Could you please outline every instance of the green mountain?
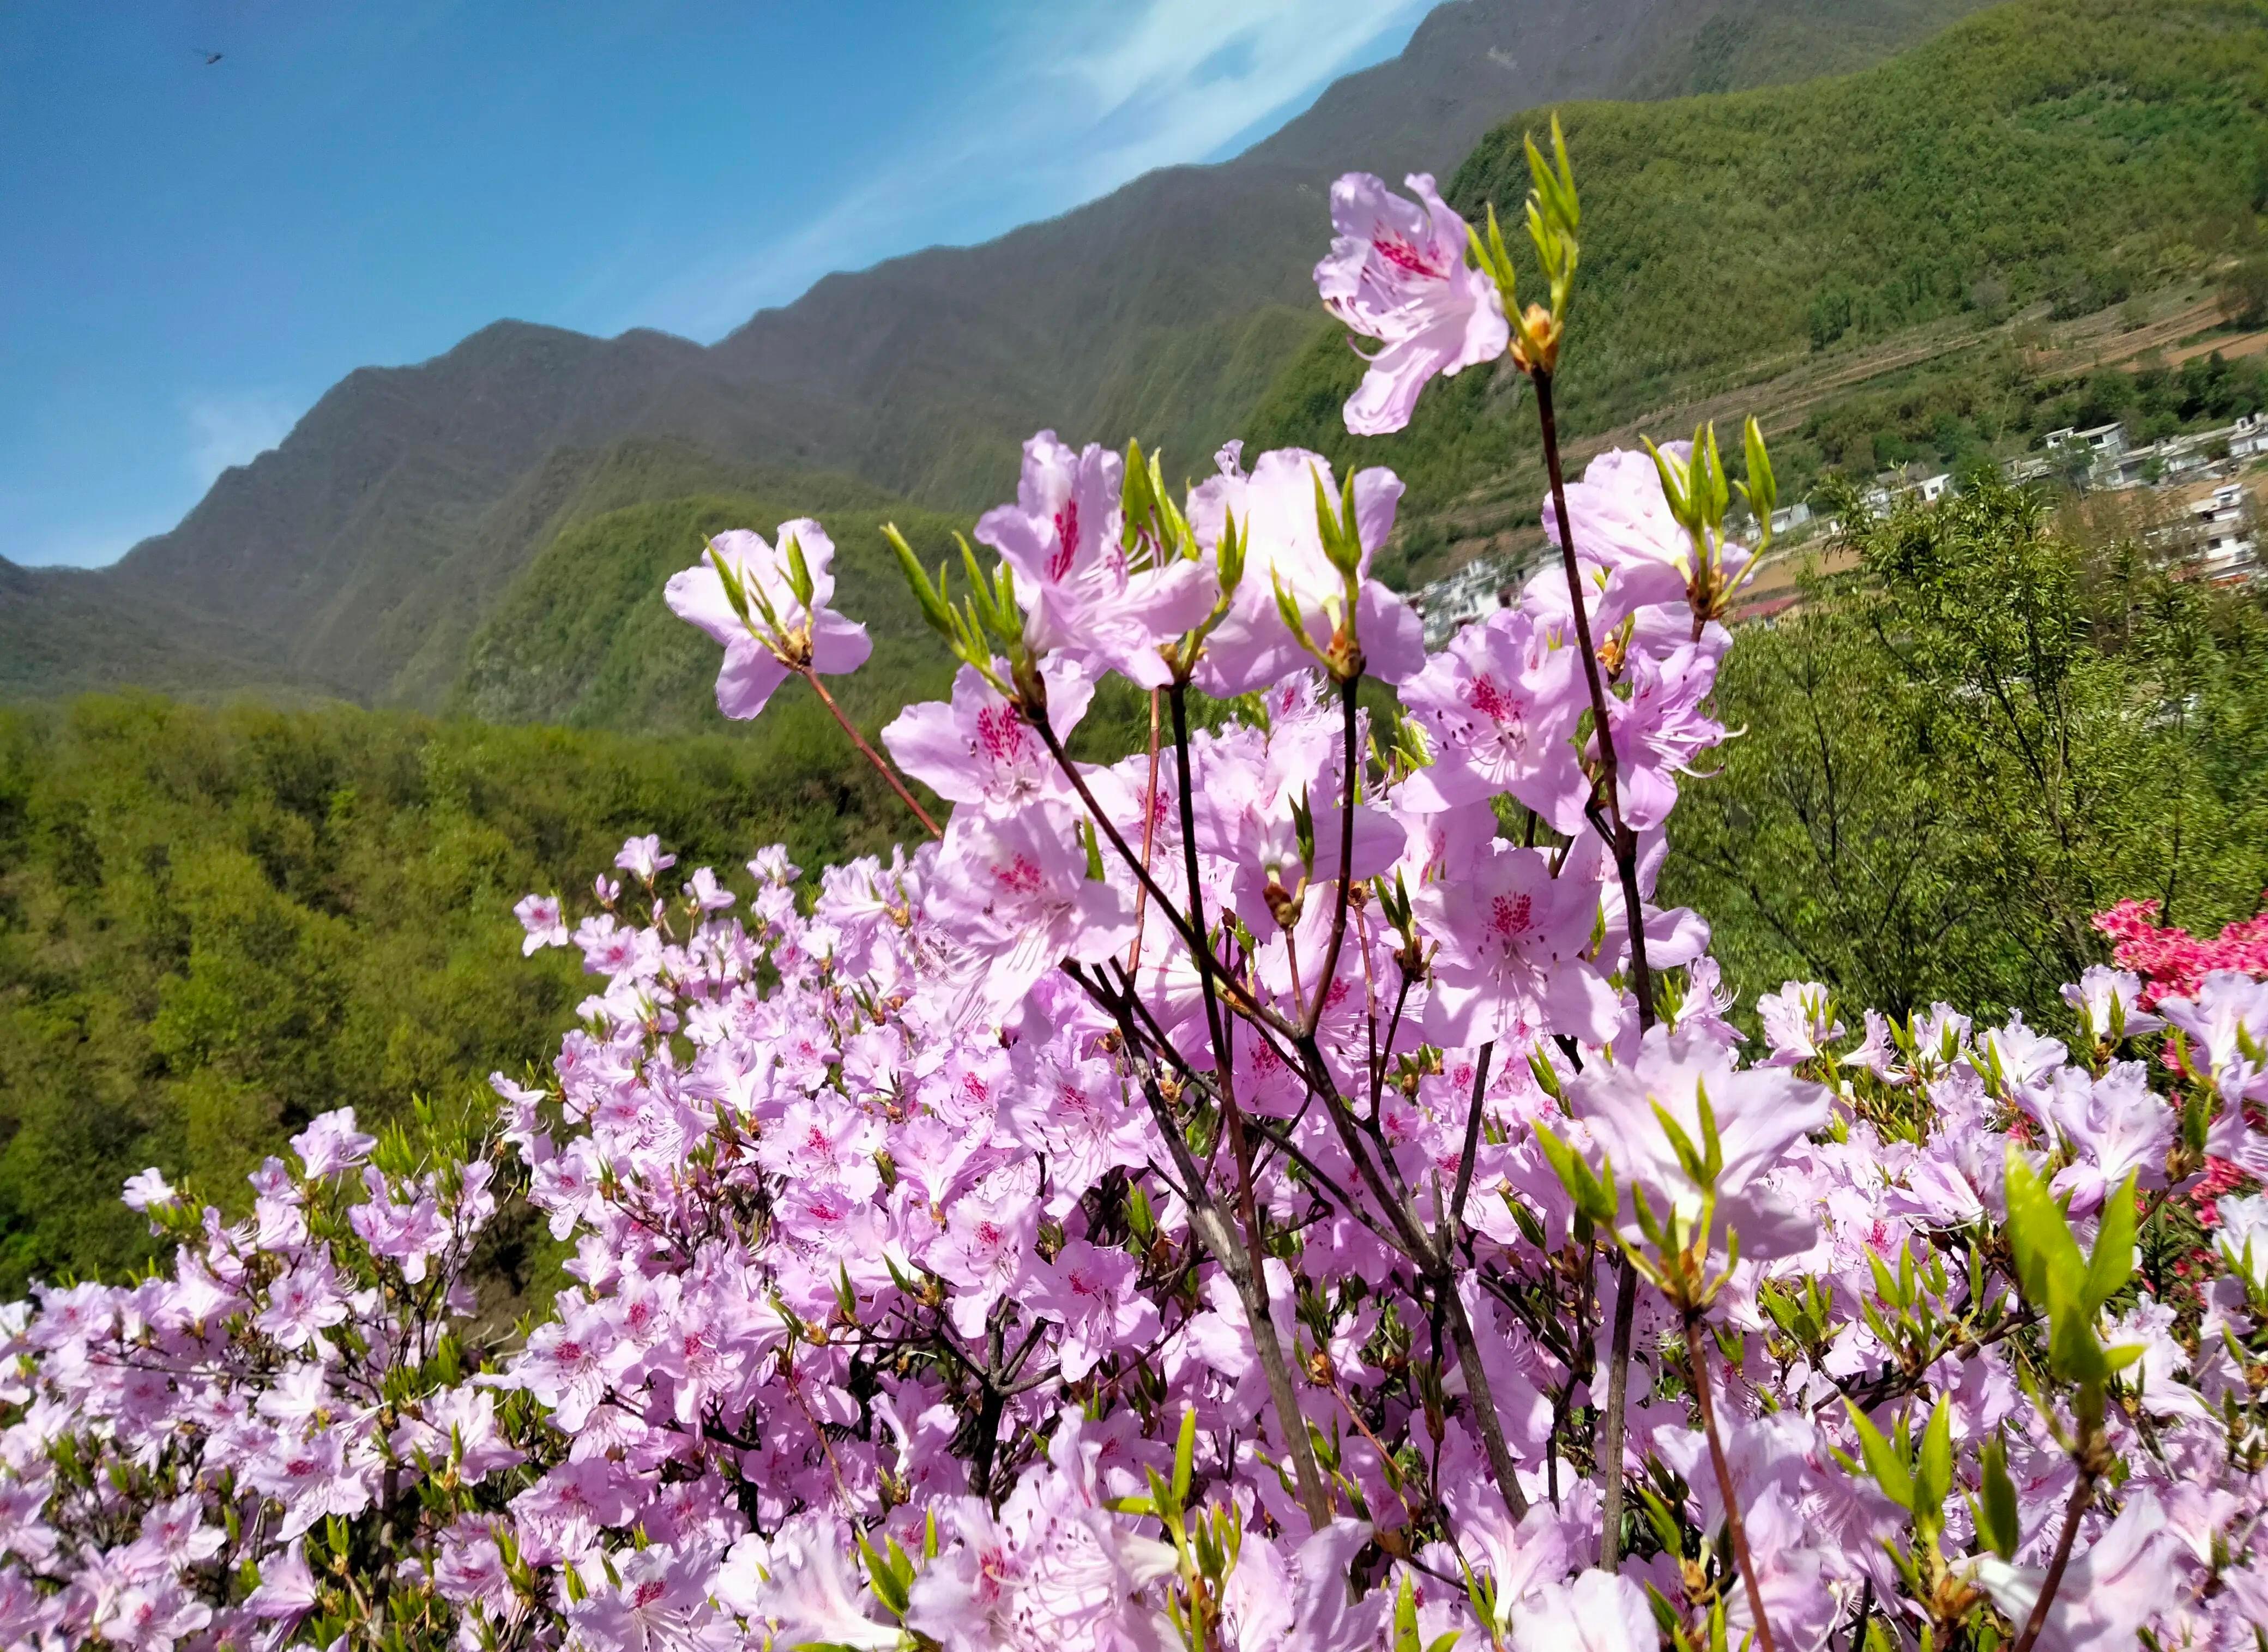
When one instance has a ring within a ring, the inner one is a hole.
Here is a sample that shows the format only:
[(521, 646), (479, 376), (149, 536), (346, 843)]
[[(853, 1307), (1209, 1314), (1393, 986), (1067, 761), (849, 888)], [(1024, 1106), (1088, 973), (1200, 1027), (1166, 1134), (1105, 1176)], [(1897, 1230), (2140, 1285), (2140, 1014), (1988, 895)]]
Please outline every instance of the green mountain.
[[(1309, 270), (1328, 239), (1327, 187), (1343, 169), (1447, 171), (1508, 113), (1554, 100), (1683, 94), (1870, 62), (1975, 7), (1970, 0), (1454, 0), (1427, 16), (1400, 57), (1337, 82), (1310, 109), (1231, 162), (1157, 171), (1087, 206), (979, 247), (937, 248), (821, 282), (795, 304), (761, 314), (711, 349), (644, 330), (608, 340), (501, 321), (428, 363), (354, 372), (327, 395), (277, 449), (223, 476), (188, 519), (92, 581), (34, 570), (21, 622), (43, 638), (7, 691), (198, 675), (206, 692), (245, 685), (433, 707), (444, 702), (491, 606), (571, 515), (586, 470), (622, 479), (617, 445), (661, 443), (716, 474), (675, 479), (651, 473), (614, 505), (739, 488), (736, 474), (755, 465), (842, 471), (935, 507), (968, 512), (1004, 494), (1023, 437), (1041, 426), (1117, 443), (1135, 435), (1193, 463), (1239, 428), (1315, 325)], [(118, 645), (143, 615), (178, 612), (222, 628), (214, 647), (183, 623), (164, 650)]]
[[(1853, 349), (1965, 313), (1980, 324), (2039, 301), (2068, 312), (2201, 269), (2256, 244), (2268, 122), (2268, 7), (2217, 0), (2018, 0), (1965, 21), (1891, 63), (1848, 77), (1673, 102), (1575, 104), (1560, 108), (1584, 200), (1582, 268), (1558, 392), (1563, 423), (1573, 434), (1604, 431), (1676, 402), (1771, 375), (1809, 353)], [(1256, 446), (1311, 446), (1342, 461), (1391, 464), (1410, 485), (1405, 517), (1422, 535), (1429, 516), (1462, 516), (1450, 530), (1500, 527), (1505, 511), (1533, 513), (1542, 485), (1524, 380), (1506, 368), (1468, 373), (1430, 389), (1409, 430), (1381, 439), (1348, 436), (1339, 409), (1363, 371), (1337, 328), (1319, 324), (1300, 357), (1273, 382), (1246, 431)], [(1515, 214), (1528, 186), (1521, 140), (1542, 114), (1509, 122), (1483, 140), (1447, 190), (1460, 210)]]
[[(1826, 383), (1940, 348), (1970, 377), (1990, 371), (1996, 430), (2035, 409), (2015, 347), (1967, 348), (2002, 318), (2059, 306), (2066, 311), (2206, 267), (2250, 240), (2268, 92), (2268, 8), (2180, 0), (2023, 0), (1969, 20), (1902, 58), (1850, 77), (1659, 103), (1580, 103), (1562, 109), (1585, 197), (1585, 262), (1560, 394), (1565, 422), (1580, 437), (1807, 361)], [(497, 599), (452, 705), (484, 717), (678, 730), (711, 722), (709, 645), (664, 615), (658, 588), (706, 529), (733, 522), (769, 527), (848, 483), (799, 478), (771, 486), (720, 488), (590, 519), (556, 538)], [(1339, 411), (1361, 368), (1339, 327), (1310, 316), (1299, 355), (1281, 369), (1243, 428), (1255, 446), (1314, 446), (1344, 462), (1393, 464), (1412, 484), (1388, 572), (1439, 569), (1512, 522), (1532, 522), (1543, 485), (1524, 381), (1506, 369), (1470, 372), (1430, 388), (1410, 431), (1383, 439), (1349, 437)], [(826, 516), (843, 555), (842, 606), (866, 619), (879, 643), (877, 660), (847, 690), (871, 720), (935, 681), (936, 660), (875, 533), (888, 505), (848, 496)], [(1914, 380), (1915, 370), (1852, 390), (1783, 448), (1795, 474), (1822, 458), (1872, 468), (1864, 441), (1840, 423), (1889, 418), (1879, 385), (1901, 383), (1924, 424), (1961, 409), (1976, 384)], [(1516, 206), (1527, 186), (1520, 142), (1541, 114), (1507, 122), (1480, 142), (1451, 187), (1464, 207)], [(947, 520), (895, 510), (915, 542), (943, 548)], [(2097, 405), (2096, 393), (2040, 402), (2041, 417)], [(1202, 451), (1170, 454), (1200, 470)]]

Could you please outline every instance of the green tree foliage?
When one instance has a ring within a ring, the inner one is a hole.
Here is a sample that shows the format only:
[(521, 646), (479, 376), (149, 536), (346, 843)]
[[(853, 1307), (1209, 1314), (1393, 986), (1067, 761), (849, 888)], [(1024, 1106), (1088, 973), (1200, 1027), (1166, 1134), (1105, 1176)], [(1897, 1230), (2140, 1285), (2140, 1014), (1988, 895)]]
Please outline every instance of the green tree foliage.
[(1886, 519), (1849, 518), (1862, 572), (1837, 587), (1821, 586), (1796, 617), (1741, 632), (1719, 682), (1718, 714), (1741, 734), (1723, 749), (1723, 772), (1690, 787), (1675, 819), (1665, 893), (1708, 914), (1730, 978), (1749, 997), (1788, 977), (1820, 977), (1851, 1002), (1900, 1012), (1936, 999), (2043, 1013), (2060, 984), (2103, 955), (2089, 916), (2129, 896), (2159, 896), (2183, 923), (2208, 929), (2254, 911), (2268, 879), (2268, 614), (2256, 593), (2228, 593), (2169, 576), (2131, 544), (2089, 552), (2048, 533), (2038, 499), (1990, 483), (1935, 507), (1906, 506)]
[[(1562, 413), (1572, 431), (1599, 431), (1781, 356), (1791, 358), (1963, 311), (1986, 289), (1999, 306), (2045, 300), (2066, 314), (2124, 300), (2139, 273), (2191, 269), (2248, 237), (2268, 76), (2268, 12), (2224, 0), (2025, 0), (1976, 16), (1899, 59), (1851, 77), (1663, 104), (1580, 104), (1560, 110), (1584, 182), (1584, 278), (1561, 378)], [(1334, 325), (1279, 377), (1250, 424), (1256, 446), (1301, 445), (1350, 462), (1392, 464), (1410, 485), (1412, 513), (1437, 508), (1498, 471), (1531, 441), (1507, 375), (1474, 369), (1430, 393), (1407, 431), (1376, 439), (1349, 437), (1339, 411), (1363, 369)], [(1513, 210), (1528, 187), (1521, 140), (1542, 114), (1524, 115), (1491, 133), (1457, 173), (1447, 193), (1463, 211)]]
[(766, 716), (759, 735), (642, 739), (552, 729), (501, 728), (336, 709), (316, 712), (200, 709), (144, 696), (0, 713), (0, 1290), (18, 1292), (27, 1277), (116, 1271), (146, 1251), (148, 1235), (115, 1197), (123, 1176), (153, 1162), (225, 1201), (242, 1195), (241, 1176), (312, 1114), (342, 1104), (384, 1119), (419, 1094), (454, 1102), (475, 1094), (486, 1073), (547, 1058), (586, 989), (575, 960), (556, 952), (524, 961), (511, 904), (528, 889), (583, 889), (630, 834), (657, 831), (684, 861), (733, 873), (757, 845), (781, 839), (806, 867), (885, 846), (902, 823), (897, 806), (808, 696), (792, 696)]

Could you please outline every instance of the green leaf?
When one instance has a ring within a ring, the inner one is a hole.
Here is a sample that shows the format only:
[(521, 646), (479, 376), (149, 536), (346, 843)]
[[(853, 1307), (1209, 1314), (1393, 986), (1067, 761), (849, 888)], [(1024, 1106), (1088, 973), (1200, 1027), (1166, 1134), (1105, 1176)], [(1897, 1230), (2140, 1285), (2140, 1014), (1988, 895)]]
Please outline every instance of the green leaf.
[(2133, 1272), (2133, 1255), (2138, 1218), (2136, 1195), (2138, 1172), (2132, 1170), (2108, 1197), (2102, 1208), (2095, 1244), (2088, 1265), (2081, 1300), (2083, 1309), (2090, 1317), (2130, 1281)]
[(2011, 1146), (2007, 1156), (2006, 1191), (2008, 1216), (2006, 1228), (2018, 1277), (2029, 1302), (2053, 1315), (2058, 1302), (2071, 1304), (2079, 1302), (2088, 1270), (2062, 1211), (2020, 1149)]
[(788, 579), (791, 590), (807, 613), (811, 610), (815, 586), (799, 539), (792, 535), (786, 538), (784, 553), (788, 565)]
[(2004, 1560), (2012, 1560), (2021, 1543), (2021, 1526), (2016, 1493), (2007, 1469), (2005, 1442), (1997, 1431), (1982, 1452), (1981, 1494), (1977, 1506), (1977, 1530), (1992, 1552)]
[(1705, 1187), (1709, 1184), (1705, 1157), (1673, 1115), (1658, 1101), (1652, 1103), (1653, 1113), (1688, 1176)]
[(1941, 1529), (1943, 1506), (1953, 1484), (1953, 1461), (1949, 1412), (1946, 1399), (1940, 1397), (1933, 1411), (1919, 1444), (1913, 1479), (1913, 1510), (1918, 1521), (1926, 1520), (1935, 1528)]
[(1900, 1451), (1879, 1431), (1856, 1405), (1846, 1399), (1845, 1405), (1861, 1442), (1863, 1457), (1868, 1471), (1892, 1502), (1911, 1512), (1915, 1505), (1914, 1479)]

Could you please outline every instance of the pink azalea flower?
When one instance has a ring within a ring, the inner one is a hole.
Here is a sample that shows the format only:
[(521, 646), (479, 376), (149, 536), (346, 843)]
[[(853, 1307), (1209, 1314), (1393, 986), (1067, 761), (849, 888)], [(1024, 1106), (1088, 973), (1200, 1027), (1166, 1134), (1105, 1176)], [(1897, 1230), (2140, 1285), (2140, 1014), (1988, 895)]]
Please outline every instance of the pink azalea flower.
[(1477, 802), (1507, 792), (1564, 835), (1585, 830), (1583, 810), (1591, 791), (1572, 738), (1586, 704), (1586, 685), (1572, 650), (1561, 647), (1521, 609), (1505, 608), (1461, 631), (1400, 690), (1403, 704), (1426, 734), (1435, 761), (1405, 782), (1395, 796), (1404, 808), (1435, 809)]
[(1157, 568), (1130, 570), (1123, 543), (1123, 460), (1094, 443), (1076, 452), (1047, 430), (1026, 442), (1017, 502), (987, 511), (976, 524), (976, 540), (998, 550), (1013, 572), (1019, 601), (1026, 610), (1025, 642), (1037, 653), (1062, 653), (1096, 669), (1117, 669), (1144, 687), (1162, 686), (1168, 675), (1156, 647), (1193, 628), (1211, 610), (1214, 589), (1203, 564), (1182, 559)]
[(675, 865), (676, 856), (661, 852), (659, 836), (654, 833), (626, 839), (614, 863), (617, 869), (630, 873), (642, 882), (651, 884), (659, 872)]
[(313, 1608), (319, 1597), (316, 1582), (304, 1556), (304, 1538), (295, 1538), (282, 1550), (271, 1553), (260, 1567), (260, 1585), (246, 1598), (246, 1609), (262, 1620), (295, 1620)]
[[(1569, 520), (1579, 562), (1598, 586), (1588, 596), (1594, 637), (1598, 638), (1640, 608), (1668, 604), (1686, 611), (1693, 542), (1671, 513), (1653, 458), (1643, 450), (1611, 449), (1593, 459), (1582, 477), (1565, 488)], [(1570, 612), (1565, 576), (1531, 582), (1527, 596), (1543, 616), (1566, 616)], [(1556, 549), (1561, 542), (1557, 509), (1548, 495), (1539, 507), (1549, 540)], [(1662, 452), (1680, 460), (1688, 456), (1690, 443), (1670, 443)], [(1737, 572), (1742, 554), (1727, 552), (1727, 572)]]
[(1534, 1038), (1550, 1028), (1599, 1044), (1610, 1037), (1619, 1017), (1619, 1002), (1595, 968), (1585, 960), (1598, 911), (1598, 884), (1580, 876), (1553, 877), (1546, 854), (1499, 841), (1490, 842), (1476, 859), (1417, 892), (1412, 899), (1419, 921), (1437, 944), (1434, 992), (1426, 1007), (1425, 1027), (1442, 1044), (1469, 1045), (1499, 1037)]
[[(2118, 1517), (2097, 1540), (2076, 1548), (2051, 1605), (2036, 1646), (2043, 1652), (2105, 1652), (2133, 1647), (2138, 1628), (2171, 1604), (2180, 1572), (2172, 1562), (2173, 1542), (2159, 1500), (2146, 1489), (2131, 1497)], [(1977, 1581), (2013, 1622), (2027, 1622), (2044, 1582), (2044, 1569), (2012, 1565), (1989, 1554), (1974, 1562)]]
[(937, 921), (952, 926), (972, 948), (989, 959), (989, 986), (995, 1002), (1012, 1003), (1062, 959), (1093, 960), (1115, 954), (1131, 936), (1131, 916), (1123, 894), (1111, 884), (1090, 881), (1079, 833), (1067, 811), (1042, 803), (1000, 818), (957, 810), (948, 826), (942, 855), (950, 873), (928, 891), (927, 908)]
[[(1222, 449), (1219, 473), (1190, 492), (1187, 515), (1201, 546), (1216, 550), (1230, 518), (1248, 542), (1246, 565), (1227, 615), (1208, 641), (1196, 680), (1209, 693), (1224, 696), (1252, 692), (1311, 668), (1314, 662), (1284, 626), (1275, 593), (1279, 585), (1289, 594), (1314, 643), (1327, 645), (1342, 617), (1345, 581), (1326, 556), (1315, 505), (1318, 483), (1335, 511), (1342, 496), (1328, 460), (1304, 449), (1280, 449), (1262, 454), (1248, 477), (1239, 468), (1240, 449)], [(1375, 466), (1356, 473), (1353, 492), (1354, 519), (1361, 547), (1354, 624), (1369, 675), (1389, 682), (1405, 682), (1425, 667), (1422, 622), (1400, 597), (1367, 576), (1371, 562), (1391, 532), (1403, 485), (1391, 471)]]
[[(834, 591), (832, 542), (816, 520), (797, 519), (779, 524), (777, 549), (755, 531), (733, 529), (710, 541), (711, 555), (730, 568), (750, 594), (750, 624), (735, 613), (716, 566), (709, 558), (671, 577), (664, 595), (674, 613), (703, 630), (726, 649), (716, 690), (718, 707), (727, 718), (746, 719), (755, 717), (791, 671), (784, 658), (807, 658), (812, 669), (825, 675), (854, 672), (868, 659), (873, 646), (864, 627), (828, 608)], [(785, 544), (796, 541), (812, 578), (812, 608), (808, 612), (790, 587)], [(768, 623), (754, 605), (758, 593), (770, 607), (777, 625)]]
[(1512, 1641), (1515, 1652), (1653, 1652), (1659, 1641), (1646, 1590), (1627, 1576), (1586, 1569), (1569, 1586), (1554, 1582), (1541, 1589), (1527, 1610), (1516, 1613)]
[(327, 1249), (306, 1253), (269, 1289), (269, 1306), (254, 1318), (258, 1328), (286, 1349), (298, 1350), (315, 1340), (321, 1331), (342, 1323), (349, 1313)]
[(355, 1109), (344, 1107), (318, 1117), (305, 1131), (291, 1139), (290, 1145), (301, 1160), (307, 1180), (322, 1180), (361, 1162), (376, 1145), (376, 1138), (357, 1132)]
[(2141, 1009), (2144, 988), (2139, 977), (2131, 971), (2095, 964), (2083, 971), (2079, 983), (2064, 985), (2060, 996), (2078, 1012), (2089, 1036), (2097, 1042), (2110, 1041), (2116, 1029), (2117, 1037), (2143, 1038), (2164, 1027), (2163, 1020)]
[(1039, 1264), (1039, 1287), (1024, 1299), (1036, 1315), (1060, 1322), (1064, 1329), (1058, 1353), (1064, 1380), (1079, 1382), (1113, 1346), (1144, 1344), (1154, 1338), (1159, 1321), (1156, 1305), (1134, 1287), (1138, 1270), (1133, 1259), (1120, 1250), (1101, 1249), (1085, 1240), (1071, 1240), (1051, 1263)]
[[(963, 665), (955, 675), (950, 703), (925, 702), (910, 706), (880, 732), (884, 746), (900, 769), (948, 800), (1007, 812), (1043, 797), (1070, 802), (1073, 790), (1042, 740), (1014, 707), (971, 667)], [(1094, 688), (1087, 677), (1067, 659), (1057, 655), (1044, 661), (1041, 673), (1047, 690), (1048, 723), (1059, 738), (1067, 737), (1084, 715)]]
[(1493, 277), (1466, 263), (1469, 232), (1464, 221), (1440, 198), (1430, 174), (1413, 174), (1404, 181), (1417, 203), (1396, 196), (1371, 173), (1348, 173), (1333, 184), (1330, 201), (1336, 234), (1330, 254), (1315, 267), (1315, 281), (1326, 307), (1357, 333), (1381, 342), (1361, 386), (1344, 410), (1348, 430), (1357, 435), (1378, 435), (1405, 427), (1424, 385), (1438, 373), (1449, 375), (1504, 354), (1510, 335)]
[[(1697, 1029), (1649, 1029), (1633, 1060), (1589, 1066), (1571, 1087), (1574, 1110), (1611, 1163), (1619, 1185), (1644, 1191), (1658, 1221), (1673, 1210), (1689, 1222), (1697, 1219), (1705, 1190), (1687, 1173), (1654, 1110), (1666, 1110), (1697, 1148), (1703, 1140), (1698, 1097), (1705, 1091), (1720, 1139), (1723, 1164), (1715, 1184), (1718, 1245), (1727, 1229), (1737, 1231), (1742, 1259), (1761, 1261), (1799, 1254), (1813, 1245), (1817, 1231), (1812, 1209), (1774, 1186), (1772, 1176), (1794, 1143), (1827, 1125), (1828, 1091), (1778, 1068), (1738, 1069), (1730, 1052)], [(1632, 1243), (1642, 1240), (1635, 1218), (1625, 1218), (1624, 1231)]]
[(524, 957), (542, 948), (566, 945), (569, 933), (564, 923), (562, 904), (557, 896), (530, 893), (514, 906), (513, 911), (526, 932), (522, 945)]
[(138, 1213), (146, 1213), (153, 1209), (162, 1210), (176, 1203), (179, 1196), (157, 1167), (151, 1167), (127, 1179), (122, 1197), (124, 1204)]
[(1843, 1036), (1845, 1029), (1830, 1014), (1830, 990), (1819, 983), (1786, 981), (1779, 992), (1759, 994), (1756, 1003), (1757, 1014), (1771, 1050), (1764, 1065), (1791, 1067), (1822, 1055), (1824, 1045)]

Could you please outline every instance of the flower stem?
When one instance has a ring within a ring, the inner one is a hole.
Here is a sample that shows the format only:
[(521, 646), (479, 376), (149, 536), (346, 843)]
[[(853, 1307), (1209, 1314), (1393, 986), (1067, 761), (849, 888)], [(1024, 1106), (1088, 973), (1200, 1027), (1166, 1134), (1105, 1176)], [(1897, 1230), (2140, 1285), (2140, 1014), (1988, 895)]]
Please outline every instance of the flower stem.
[[(1690, 1374), (1711, 1455), (1735, 1561), (1741, 1573), (1752, 1616), (1756, 1652), (1775, 1652), (1762, 1594), (1719, 1427), (1709, 1383), (1701, 1318), (1690, 1311), (1683, 1318)], [(2016, 1652), (2027, 1652), (2021, 1642)]]
[(1344, 746), (1341, 782), (1343, 793), (1340, 844), (1333, 924), (1322, 966), (1315, 985), (1314, 999), (1302, 1022), (1303, 1035), (1312, 1037), (1319, 1025), (1335, 976), (1344, 937), (1351, 897), (1350, 890), (1357, 768), (1359, 758), (1358, 745), (1359, 712), (1357, 697), (1359, 677), (1349, 677), (1341, 686)]
[[(1219, 1003), (1211, 976), (1200, 970), (1202, 990), (1215, 1052), (1217, 1093), (1237, 1176), (1237, 1213), (1246, 1250), (1243, 1269), (1224, 1264), (1241, 1288), (1256, 1351), (1269, 1384), (1285, 1452), (1291, 1457), (1300, 1502), (1315, 1530), (1329, 1522), (1329, 1507), (1294, 1382), (1274, 1324), (1268, 1297), (1262, 1217), (1255, 1190), (1254, 1158), (1243, 1117), (1234, 1097), (1232, 1021)], [(1211, 950), (1195, 837), (1193, 763), (1184, 689), (1177, 682), (1171, 690), (1178, 803), (1188, 892), (1187, 926)], [(1145, 874), (1147, 877), (1149, 815), (1145, 815)]]
[(1531, 376), (1536, 391), (1540, 427), (1572, 614), (1594, 713), (1600, 762), (1600, 782), (1608, 829), (1605, 834), (1615, 859), (1624, 896), (1631, 956), (1630, 978), (1638, 1007), (1640, 1031), (1653, 1025), (1655, 1016), (1638, 878), (1637, 836), (1624, 822), (1619, 810), (1618, 763), (1611, 735), (1608, 696), (1590, 627), (1581, 576), (1571, 529), (1550, 372), (1537, 370)]
[(2038, 1597), (2013, 1648), (2013, 1652), (2029, 1652), (2044, 1627), (2047, 1614), (2062, 1582), (2082, 1516), (2094, 1498), (2097, 1476), (2083, 1463), (2066, 1508), (2064, 1524)]
[(1618, 1571), (1621, 1554), (1621, 1530), (1624, 1491), (1623, 1467), (1629, 1368), (1638, 1281), (1632, 1263), (1625, 1255), (1618, 1259), (1616, 1302), (1609, 1359), (1607, 1404), (1599, 1459), (1602, 1490), (1602, 1528), (1600, 1566), (1608, 1572)]
[[(1619, 810), (1618, 765), (1612, 738), (1606, 688), (1590, 628), (1583, 583), (1572, 534), (1550, 372), (1537, 368), (1530, 375), (1536, 393), (1540, 430), (1574, 623), (1594, 715), (1600, 762), (1600, 788), (1605, 808), (1604, 833), (1613, 854), (1624, 896), (1631, 957), (1629, 971), (1641, 1034), (1655, 1022), (1653, 992), (1646, 951), (1635, 834), (1624, 822)], [(1599, 1458), (1604, 1519), (1601, 1565), (1616, 1570), (1620, 1556), (1620, 1521), (1623, 1501), (1622, 1468), (1631, 1326), (1638, 1286), (1634, 1271), (1626, 1257), (1620, 1263), (1602, 1449)]]
[[(1142, 867), (1145, 874), (1151, 870), (1160, 767), (1161, 689), (1151, 690), (1147, 783), (1145, 793), (1142, 846)], [(1127, 969), (1130, 976), (1138, 975), (1148, 892), (1146, 884), (1138, 881), (1134, 913), (1135, 935), (1130, 945)]]
[(815, 670), (807, 667), (800, 672), (856, 747), (878, 771), (903, 803), (933, 837), (942, 837), (941, 829), (910, 793), (887, 762), (865, 741), (823, 684)]

